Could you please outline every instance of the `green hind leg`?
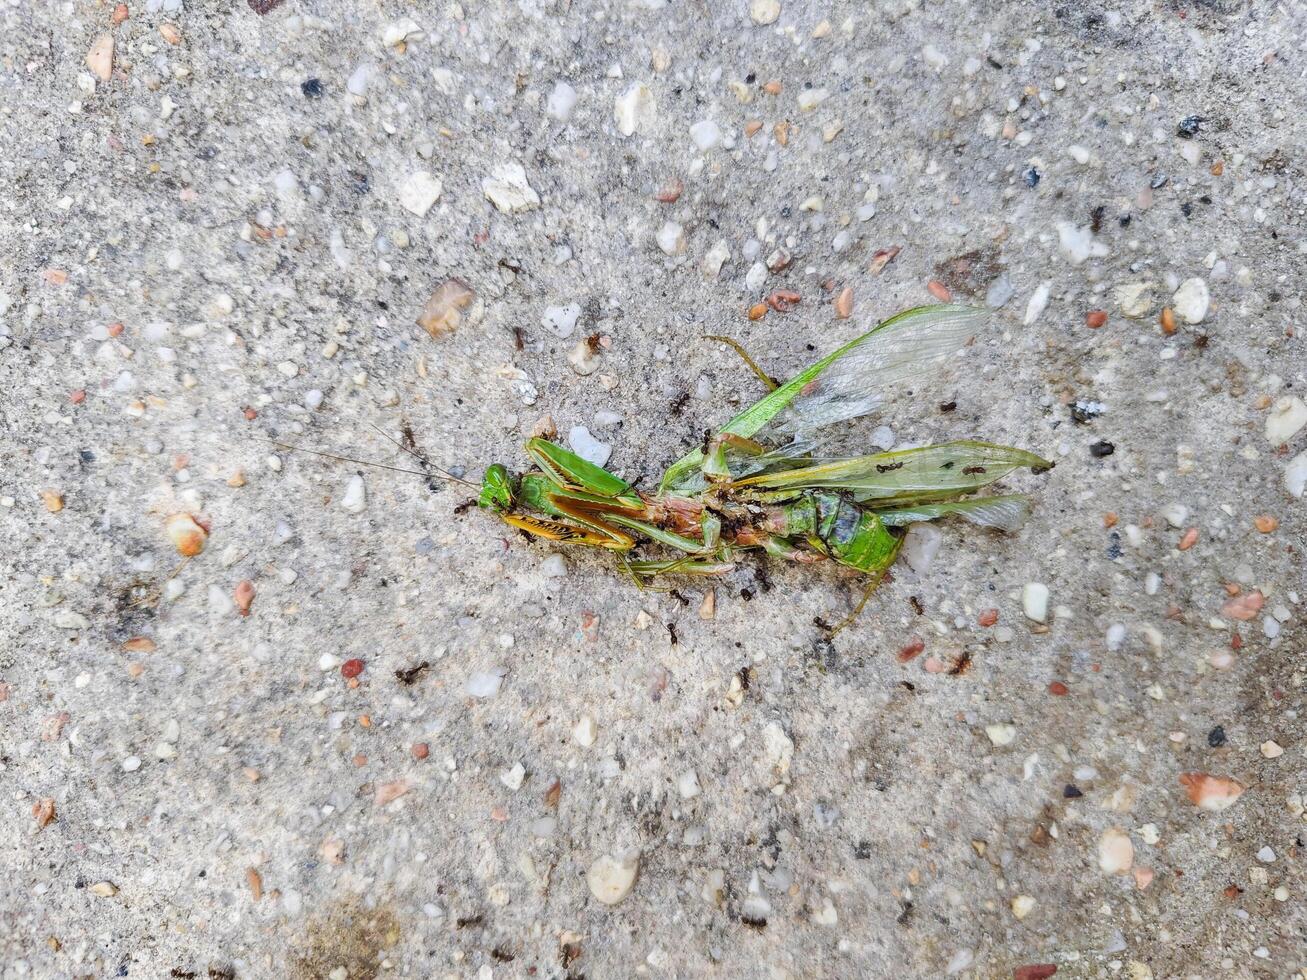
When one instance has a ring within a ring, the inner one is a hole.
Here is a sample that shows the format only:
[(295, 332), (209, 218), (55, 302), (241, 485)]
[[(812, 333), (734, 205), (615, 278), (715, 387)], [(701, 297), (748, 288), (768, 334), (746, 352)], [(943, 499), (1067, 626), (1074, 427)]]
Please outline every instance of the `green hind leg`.
[(623, 562), (623, 569), (640, 589), (647, 588), (647, 581), (663, 575), (673, 575), (709, 576), (726, 574), (735, 568), (734, 561), (712, 561), (687, 555), (677, 559), (667, 560), (627, 560)]

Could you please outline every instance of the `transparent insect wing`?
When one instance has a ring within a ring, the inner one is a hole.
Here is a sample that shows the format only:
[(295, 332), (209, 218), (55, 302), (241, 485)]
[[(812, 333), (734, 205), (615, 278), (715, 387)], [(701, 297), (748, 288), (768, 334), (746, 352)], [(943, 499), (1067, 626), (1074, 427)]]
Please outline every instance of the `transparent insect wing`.
[(792, 469), (809, 464), (809, 456), (817, 447), (815, 440), (804, 438), (795, 438), (786, 444), (761, 455), (750, 456), (728, 452), (727, 459), (732, 478), (737, 480), (753, 474)]
[(785, 431), (816, 430), (874, 412), (895, 389), (917, 384), (957, 353), (978, 330), (989, 312), (980, 308), (945, 304), (914, 309), (891, 319), (868, 334), (819, 374), (793, 401), (789, 410), (776, 427)]
[(922, 497), (959, 495), (972, 492), (997, 480), (1018, 468), (1046, 469), (1052, 464), (1032, 453), (1015, 448), (972, 441), (954, 441), (932, 446), (822, 462), (799, 469), (765, 474), (745, 479), (741, 484), (762, 489), (835, 489), (851, 491), (856, 501), (888, 505), (897, 500), (919, 503)]
[(1011, 533), (1020, 529), (1029, 517), (1031, 510), (1030, 501), (1022, 495), (1006, 495), (921, 505), (876, 512), (884, 524), (891, 526), (900, 526), (923, 521), (929, 521), (948, 516), (958, 516), (975, 525)]

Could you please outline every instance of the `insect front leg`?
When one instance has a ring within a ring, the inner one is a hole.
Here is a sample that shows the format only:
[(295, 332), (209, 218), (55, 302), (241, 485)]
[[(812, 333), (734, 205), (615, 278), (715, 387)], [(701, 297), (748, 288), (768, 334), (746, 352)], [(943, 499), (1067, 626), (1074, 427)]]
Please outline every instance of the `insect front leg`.
[(504, 522), (533, 536), (560, 542), (617, 551), (627, 551), (634, 547), (635, 539), (615, 529), (603, 531), (567, 522), (518, 513), (500, 513), (500, 517)]

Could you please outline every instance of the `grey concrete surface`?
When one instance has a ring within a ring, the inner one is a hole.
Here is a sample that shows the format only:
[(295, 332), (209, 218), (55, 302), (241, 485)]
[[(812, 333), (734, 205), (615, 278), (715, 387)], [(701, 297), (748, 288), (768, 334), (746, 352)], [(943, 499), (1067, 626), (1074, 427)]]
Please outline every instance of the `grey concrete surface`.
[[(1304, 972), (1304, 472), (1307, 468), (1303, 302), (1307, 13), (1295, 2), (950, 3), (642, 0), (401, 3), (289, 0), (261, 14), (242, 1), (1, 2), (0, 30), (0, 977), (1047, 977), (1292, 977)], [(785, 375), (895, 311), (946, 295), (996, 307), (966, 356), (850, 432), (856, 450), (882, 425), (901, 443), (977, 436), (1055, 457), (1053, 472), (1006, 482), (1035, 496), (1034, 518), (1009, 538), (947, 523), (933, 564), (919, 576), (900, 566), (854, 626), (828, 643), (812, 621), (848, 610), (859, 583), (837, 569), (745, 568), (714, 585), (715, 615), (701, 618), (705, 582), (640, 593), (607, 556), (530, 542), (465, 503), (466, 487), (280, 449), (274, 442), (412, 468), (392, 442), (407, 425), (428, 458), (475, 481), (492, 460), (525, 468), (521, 443), (544, 416), (612, 447), (611, 468), (643, 484), (761, 389), (735, 355), (703, 334), (735, 336), (774, 374)], [(453, 330), (433, 337), (414, 322), (437, 287), (454, 276), (478, 294)], [(180, 513), (208, 525), (206, 548), (183, 561), (166, 527)], [(746, 310), (779, 288), (800, 294), (796, 308), (751, 322)], [(1049, 588), (1046, 624), (1023, 614), (1027, 584)], [(780, 249), (791, 263), (749, 273)], [(854, 315), (834, 315), (847, 286)]]

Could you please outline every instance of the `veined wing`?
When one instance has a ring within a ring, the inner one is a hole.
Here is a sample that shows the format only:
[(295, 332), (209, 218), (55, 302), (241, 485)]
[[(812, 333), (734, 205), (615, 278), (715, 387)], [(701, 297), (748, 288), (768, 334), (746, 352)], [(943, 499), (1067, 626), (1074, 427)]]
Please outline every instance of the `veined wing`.
[[(790, 470), (810, 465), (814, 458), (810, 455), (816, 444), (813, 440), (797, 437), (786, 444), (758, 455), (748, 455), (733, 451), (728, 447), (726, 451), (726, 462), (733, 481), (756, 474)], [(676, 488), (679, 493), (697, 493), (707, 488), (709, 482), (700, 471), (694, 470), (677, 482)]]
[(917, 384), (963, 347), (982, 325), (989, 312), (982, 308), (948, 304), (916, 308), (897, 315), (853, 343), (817, 377), (804, 385), (790, 404), (790, 412), (780, 419), (777, 427), (786, 432), (804, 432), (823, 428), (871, 413), (881, 405), (889, 393), (907, 384)]
[(890, 526), (901, 526), (913, 523), (930, 521), (947, 516), (958, 516), (977, 526), (997, 529), (1009, 533), (1017, 531), (1028, 519), (1031, 509), (1030, 501), (1025, 496), (1017, 494), (966, 499), (875, 511), (883, 524)]
[(971, 493), (1023, 466), (1041, 472), (1052, 467), (1053, 463), (1025, 450), (975, 441), (961, 440), (930, 446), (838, 460), (807, 467), (747, 477), (732, 484), (736, 489), (767, 493), (814, 489), (850, 490), (855, 501), (869, 503), (918, 502)]
[[(895, 315), (811, 366), (731, 419), (718, 433), (752, 437), (789, 406), (794, 409), (781, 428), (796, 432), (809, 431), (866, 414), (882, 403), (887, 393), (908, 381), (917, 381), (963, 347), (981, 326), (988, 310), (949, 303), (915, 308)], [(702, 449), (693, 450), (669, 468), (662, 479), (661, 490), (677, 486), (703, 461)]]

